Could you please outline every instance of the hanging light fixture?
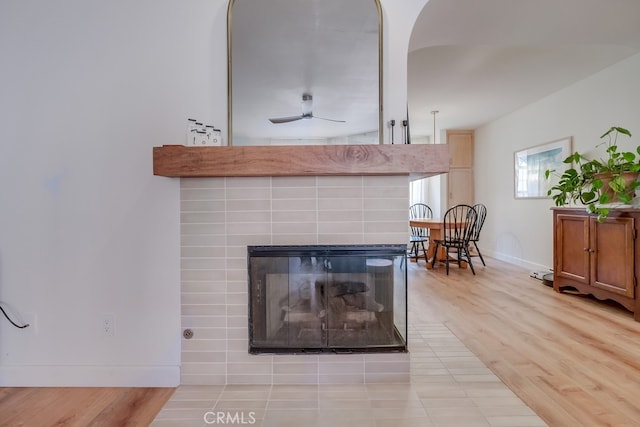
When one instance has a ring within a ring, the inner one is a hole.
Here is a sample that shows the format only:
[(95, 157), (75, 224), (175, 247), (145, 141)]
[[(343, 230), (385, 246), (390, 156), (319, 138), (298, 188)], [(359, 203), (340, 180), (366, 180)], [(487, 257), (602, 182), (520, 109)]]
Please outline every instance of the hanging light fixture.
[(433, 144), (436, 144), (436, 116), (439, 112), (439, 110), (432, 110), (431, 113), (433, 116)]

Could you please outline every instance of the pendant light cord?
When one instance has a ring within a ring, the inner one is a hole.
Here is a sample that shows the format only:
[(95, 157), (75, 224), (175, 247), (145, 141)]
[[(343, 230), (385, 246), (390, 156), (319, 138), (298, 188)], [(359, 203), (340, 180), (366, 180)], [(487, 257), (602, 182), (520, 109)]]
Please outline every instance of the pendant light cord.
[(433, 116), (433, 144), (436, 144), (436, 114), (439, 113), (439, 110), (433, 110), (431, 112)]

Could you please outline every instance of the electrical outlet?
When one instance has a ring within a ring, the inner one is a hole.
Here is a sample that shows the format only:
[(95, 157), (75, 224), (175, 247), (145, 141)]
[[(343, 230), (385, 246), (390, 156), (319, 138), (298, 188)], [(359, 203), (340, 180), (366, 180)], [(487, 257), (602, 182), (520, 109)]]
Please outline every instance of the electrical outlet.
[(110, 337), (115, 335), (115, 318), (113, 314), (109, 313), (105, 313), (102, 317), (102, 321), (101, 325), (102, 331), (102, 335)]

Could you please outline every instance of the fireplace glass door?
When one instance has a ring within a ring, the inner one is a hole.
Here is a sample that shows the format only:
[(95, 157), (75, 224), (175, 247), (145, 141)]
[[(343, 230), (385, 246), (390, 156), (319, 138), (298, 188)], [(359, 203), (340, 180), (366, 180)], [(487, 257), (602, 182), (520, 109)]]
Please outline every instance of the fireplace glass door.
[(249, 352), (256, 353), (345, 352), (406, 351), (406, 279), (406, 245), (361, 245), (357, 246), (252, 246), (248, 247), (249, 279)]

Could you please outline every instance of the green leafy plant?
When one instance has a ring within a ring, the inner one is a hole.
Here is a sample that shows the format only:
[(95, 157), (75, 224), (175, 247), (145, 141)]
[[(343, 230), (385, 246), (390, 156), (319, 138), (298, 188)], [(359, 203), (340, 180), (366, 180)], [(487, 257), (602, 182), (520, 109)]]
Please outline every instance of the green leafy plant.
[(631, 138), (631, 132), (625, 128), (613, 126), (600, 137), (602, 141), (595, 147), (605, 146), (606, 159), (590, 159), (579, 152), (575, 152), (562, 161), (570, 166), (561, 173), (554, 170), (546, 170), (545, 175), (548, 180), (553, 175), (558, 176), (558, 183), (550, 188), (548, 195), (552, 197), (556, 206), (579, 203), (587, 206), (588, 211), (598, 215), (598, 221), (602, 221), (609, 215), (609, 208), (607, 204), (616, 200), (627, 205), (632, 202), (636, 188), (640, 187), (640, 183), (637, 179), (640, 169), (640, 146), (636, 147), (636, 153), (619, 151), (617, 139), (620, 134)]

